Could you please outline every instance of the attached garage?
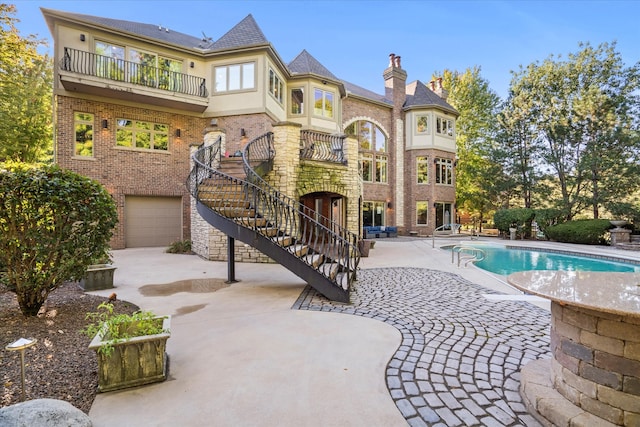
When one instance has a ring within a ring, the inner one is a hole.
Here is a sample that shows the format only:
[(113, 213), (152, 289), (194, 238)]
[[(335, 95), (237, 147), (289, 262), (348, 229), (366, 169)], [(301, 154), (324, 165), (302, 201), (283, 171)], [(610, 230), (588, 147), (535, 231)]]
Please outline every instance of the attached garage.
[(182, 197), (155, 197), (125, 196), (125, 244), (127, 248), (138, 247), (147, 247), (168, 246), (173, 242), (182, 239)]

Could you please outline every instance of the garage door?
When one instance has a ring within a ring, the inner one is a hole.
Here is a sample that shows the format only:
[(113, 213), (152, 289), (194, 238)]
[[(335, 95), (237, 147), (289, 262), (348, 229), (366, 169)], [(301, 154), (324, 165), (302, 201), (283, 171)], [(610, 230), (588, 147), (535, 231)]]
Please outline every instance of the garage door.
[(144, 247), (167, 246), (176, 241), (182, 239), (182, 202), (180, 197), (149, 197), (127, 196), (125, 200), (125, 247)]

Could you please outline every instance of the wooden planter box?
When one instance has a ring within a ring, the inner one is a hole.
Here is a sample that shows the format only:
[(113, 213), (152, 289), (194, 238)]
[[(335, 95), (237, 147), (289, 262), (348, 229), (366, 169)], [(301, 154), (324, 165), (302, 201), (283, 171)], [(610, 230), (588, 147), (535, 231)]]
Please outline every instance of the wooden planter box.
[(103, 344), (110, 341), (100, 339), (100, 334), (96, 335), (88, 347), (95, 350), (98, 358), (98, 388), (100, 392), (104, 392), (143, 385), (151, 383), (164, 381), (167, 377), (167, 365), (166, 342), (170, 335), (170, 316), (160, 316), (156, 318), (163, 321), (163, 329), (168, 332), (152, 335), (136, 337), (112, 344), (115, 350), (108, 356), (97, 351)]
[(115, 266), (108, 264), (97, 264), (95, 265), (90, 265), (87, 269), (85, 276), (80, 282), (81, 285), (85, 291), (92, 291), (113, 288)]

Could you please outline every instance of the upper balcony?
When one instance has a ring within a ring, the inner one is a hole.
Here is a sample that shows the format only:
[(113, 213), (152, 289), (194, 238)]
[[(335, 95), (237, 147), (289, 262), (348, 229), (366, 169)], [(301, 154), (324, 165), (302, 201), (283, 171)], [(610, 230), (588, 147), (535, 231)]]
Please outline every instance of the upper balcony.
[(311, 160), (342, 164), (346, 166), (347, 162), (344, 147), (344, 141), (347, 136), (341, 135), (330, 135), (318, 132), (307, 130), (302, 130), (300, 134), (300, 158), (304, 160)]
[(63, 57), (59, 63), (59, 71), (60, 81), (66, 90), (80, 92), (165, 107), (197, 112), (202, 112), (207, 108), (209, 100), (205, 79), (199, 77), (119, 59), (79, 50), (65, 47)]

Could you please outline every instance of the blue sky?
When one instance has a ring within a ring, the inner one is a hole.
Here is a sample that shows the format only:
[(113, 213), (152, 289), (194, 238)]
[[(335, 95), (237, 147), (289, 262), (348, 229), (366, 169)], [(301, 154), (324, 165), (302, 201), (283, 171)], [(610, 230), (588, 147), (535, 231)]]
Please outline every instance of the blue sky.
[(384, 93), (382, 73), (387, 66), (389, 52), (400, 56), (409, 81), (420, 80), (427, 83), (434, 72), (449, 69), (463, 71), (469, 67), (480, 66), (483, 77), (489, 81), (491, 88), (504, 98), (507, 94), (512, 71), (536, 61), (542, 61), (551, 54), (564, 56), (577, 51), (579, 42), (590, 42), (594, 47), (603, 42), (617, 41), (617, 48), (627, 66), (640, 61), (640, 33), (637, 20), (640, 15), (640, 0), (615, 1), (393, 1), (389, 0), (291, 1), (179, 1), (159, 0), (151, 1), (30, 0), (15, 2), (20, 20), (18, 27), (23, 35), (34, 34), (51, 42), (51, 36), (40, 11), (40, 7), (133, 21), (155, 24), (195, 36), (218, 38), (249, 14), (253, 15), (261, 29), (287, 64), (304, 48), (338, 77), (378, 93)]

